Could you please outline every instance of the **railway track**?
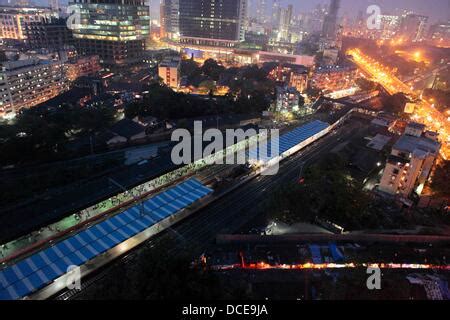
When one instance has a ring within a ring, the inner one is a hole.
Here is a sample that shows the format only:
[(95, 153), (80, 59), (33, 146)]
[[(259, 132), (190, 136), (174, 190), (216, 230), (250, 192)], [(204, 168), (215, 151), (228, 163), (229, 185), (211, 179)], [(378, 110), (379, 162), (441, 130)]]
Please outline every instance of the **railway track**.
[[(318, 143), (305, 149), (285, 160), (280, 165), (280, 173), (274, 176), (260, 176), (253, 179), (244, 186), (235, 190), (206, 207), (172, 228), (181, 235), (183, 240), (178, 239), (174, 247), (168, 252), (175, 255), (181, 253), (185, 247), (185, 242), (199, 244), (199, 250), (204, 250), (213, 244), (216, 235), (221, 232), (236, 230), (259, 214), (255, 204), (260, 203), (267, 198), (267, 192), (281, 183), (296, 181), (301, 170), (308, 166), (323, 153), (331, 149), (331, 146), (339, 143), (344, 139), (351, 137), (354, 133), (354, 128), (343, 129), (344, 133), (340, 140), (333, 135), (326, 137)], [(81, 290), (68, 290), (56, 296), (55, 299), (62, 300), (82, 298), (82, 294), (85, 290), (99, 281), (106, 278), (110, 269), (117, 264), (128, 264), (143, 250), (147, 250), (173, 238), (170, 231), (164, 231), (135, 250), (129, 253), (122, 258), (101, 269), (94, 275), (82, 282)], [(202, 171), (200, 179), (206, 181), (229, 169), (227, 165), (216, 165)]]

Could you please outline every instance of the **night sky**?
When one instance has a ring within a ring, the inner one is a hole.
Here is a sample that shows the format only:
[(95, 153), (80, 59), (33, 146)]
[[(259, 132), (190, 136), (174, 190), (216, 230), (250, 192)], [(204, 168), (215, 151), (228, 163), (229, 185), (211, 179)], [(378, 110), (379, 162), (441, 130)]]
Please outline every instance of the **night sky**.
[[(365, 11), (370, 4), (378, 4), (382, 10), (382, 14), (393, 14), (395, 9), (409, 9), (414, 11), (417, 13), (430, 16), (434, 20), (438, 20), (443, 21), (450, 20), (450, 0), (341, 0), (342, 6), (340, 13), (340, 15), (346, 14), (353, 17), (357, 15), (360, 10)], [(282, 0), (283, 5), (284, 4), (292, 3), (295, 7), (297, 12), (305, 12), (310, 10), (315, 7), (318, 3), (330, 3), (326, 0)], [(160, 0), (151, 0), (152, 4), (152, 17), (159, 17), (159, 6)], [(48, 0), (35, 0), (36, 3), (47, 4)], [(60, 0), (63, 2), (67, 3), (67, 0)], [(272, 0), (266, 0), (271, 4)]]

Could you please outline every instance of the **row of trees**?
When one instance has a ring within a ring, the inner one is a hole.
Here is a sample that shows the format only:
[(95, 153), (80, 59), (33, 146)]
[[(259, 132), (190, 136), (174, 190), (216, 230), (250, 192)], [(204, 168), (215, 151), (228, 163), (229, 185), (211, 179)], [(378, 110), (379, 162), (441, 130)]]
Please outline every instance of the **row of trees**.
[[(397, 206), (387, 200), (375, 198), (363, 189), (363, 185), (348, 174), (345, 161), (339, 156), (335, 154), (329, 154), (318, 163), (307, 169), (301, 181), (286, 186), (275, 192), (267, 205), (266, 212), (270, 220), (277, 220), (290, 224), (305, 222), (315, 223), (316, 218), (330, 221), (342, 226), (347, 230), (402, 229), (412, 228), (416, 226), (423, 226), (431, 228), (431, 232), (435, 232), (433, 228), (450, 225), (450, 218), (439, 210), (431, 209), (414, 209), (405, 213), (400, 209), (392, 210)], [(432, 187), (436, 194), (442, 196), (450, 196), (450, 191), (448, 182), (450, 173), (449, 162), (444, 162), (437, 168)]]
[[(158, 83), (151, 84), (142, 102), (130, 104), (126, 109), (126, 117), (131, 118), (138, 116), (152, 116), (163, 119), (177, 119), (209, 115), (231, 113), (259, 113), (269, 108), (275, 85), (271, 80), (267, 79), (267, 72), (255, 65), (239, 68), (230, 68), (226, 69), (215, 61), (210, 59), (206, 61), (201, 68), (194, 60), (186, 60), (182, 62), (181, 73), (188, 78), (189, 83), (203, 86), (211, 92), (209, 99), (178, 93), (163, 85)], [(226, 83), (230, 88), (230, 93), (223, 97), (215, 97), (213, 93), (218, 79), (226, 79)]]
[(428, 88), (424, 90), (423, 95), (424, 99), (428, 100), (433, 102), (437, 108), (438, 109), (442, 112), (447, 108), (450, 106), (450, 91), (438, 90), (434, 90)]
[(90, 134), (110, 126), (114, 122), (115, 110), (112, 108), (103, 107), (93, 108), (81, 108), (66, 104), (55, 110), (50, 111), (43, 108), (31, 109), (26, 111), (22, 114), (18, 115), (13, 123), (1, 123), (0, 126), (0, 158), (0, 165), (18, 164), (32, 162), (43, 162), (60, 158), (64, 156), (65, 152), (65, 145), (71, 138), (85, 134)]
[(437, 165), (432, 179), (431, 187), (434, 193), (438, 196), (450, 198), (450, 161), (444, 161)]
[(207, 59), (201, 67), (198, 63), (191, 59), (192, 60), (183, 60), (181, 64), (181, 75), (187, 77), (189, 84), (197, 85), (206, 79), (210, 79), (214, 81), (218, 81), (221, 75), (226, 69), (225, 67), (221, 65), (216, 61), (212, 59)]
[(369, 80), (365, 78), (359, 78), (355, 81), (359, 88), (364, 91), (371, 91), (376, 89), (378, 85), (377, 83)]
[(302, 182), (290, 184), (282, 188), (275, 193), (270, 201), (267, 211), (271, 218), (290, 224), (301, 222), (315, 222), (316, 218), (331, 221), (342, 226), (347, 230), (356, 230), (370, 228), (377, 228), (384, 225), (389, 226), (381, 210), (374, 205), (370, 194), (364, 191), (360, 183), (350, 178), (346, 172), (344, 160), (336, 154), (329, 154), (319, 163), (308, 168), (305, 172)]
[(400, 116), (404, 115), (404, 112), (406, 104), (409, 100), (403, 93), (397, 93), (393, 95), (390, 95), (386, 94), (381, 96), (382, 98), (382, 102), (384, 107), (384, 111)]

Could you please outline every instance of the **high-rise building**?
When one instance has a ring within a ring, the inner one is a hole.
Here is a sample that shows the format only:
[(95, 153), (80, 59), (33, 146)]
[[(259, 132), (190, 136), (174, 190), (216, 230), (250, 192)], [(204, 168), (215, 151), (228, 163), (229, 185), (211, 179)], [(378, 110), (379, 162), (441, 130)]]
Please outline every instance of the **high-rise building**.
[(272, 20), (271, 18), (272, 25), (273, 27), (277, 27), (279, 25), (280, 21), (280, 17), (281, 11), (280, 13), (281, 4), (280, 6), (279, 0), (273, 0), (272, 9)]
[(60, 2), (60, 0), (49, 0), (48, 3), (49, 1), (49, 7), (53, 10), (51, 11), (58, 13), (58, 15), (61, 9)]
[(320, 4), (315, 7), (313, 11), (305, 15), (303, 19), (303, 28), (306, 32), (315, 34), (318, 33), (322, 32), (323, 22), (326, 11)]
[(261, 23), (267, 23), (267, 1), (269, 0), (257, 0), (256, 3), (256, 11), (255, 9), (256, 15), (256, 20)]
[(279, 17), (278, 33), (277, 40), (280, 41), (289, 41), (289, 31), (291, 26), (293, 14), (293, 7), (294, 6), (290, 5), (286, 8), (279, 8)]
[(79, 51), (85, 55), (99, 55), (102, 63), (106, 65), (125, 65), (135, 63), (141, 60), (145, 47), (145, 43), (149, 36), (150, 26), (150, 22), (149, 7), (145, 0), (71, 0), (70, 4), (76, 7), (80, 17), (80, 24), (74, 24), (73, 31), (76, 45)]
[(54, 15), (50, 9), (46, 8), (42, 8), (2, 6), (0, 9), (0, 38), (7, 39), (21, 40), (25, 40), (26, 37), (25, 32), (25, 25), (29, 23), (36, 22), (40, 22), (46, 20), (51, 19)]
[(67, 26), (65, 19), (59, 18), (60, 19), (54, 18), (49, 20), (45, 20), (38, 22), (34, 22), (26, 23), (24, 33), (26, 38), (25, 41), (28, 49), (40, 49), (45, 48), (51, 50), (60, 50), (66, 46), (74, 44), (72, 32)]
[(331, 1), (328, 12), (324, 19), (323, 27), (322, 32), (322, 36), (325, 38), (334, 40), (337, 36), (338, 30), (337, 26), (338, 22), (338, 12), (340, 8), (340, 0), (331, 0)]
[(160, 33), (161, 38), (166, 38), (172, 40), (179, 40), (180, 35), (179, 24), (179, 0), (162, 0), (160, 10), (160, 22), (161, 26)]
[(380, 37), (385, 40), (393, 38), (397, 33), (399, 31), (400, 25), (400, 21), (401, 21), (399, 16), (391, 15), (382, 15), (380, 16), (381, 26), (381, 33)]
[(225, 47), (235, 47), (237, 43), (241, 42), (245, 40), (245, 25), (247, 17), (247, 0), (183, 0), (179, 2), (179, 17), (180, 39), (181, 43), (204, 46)]
[(428, 21), (428, 17), (426, 16), (408, 13), (402, 17), (399, 34), (407, 40), (409, 41), (416, 42), (424, 40), (426, 34), (426, 30)]
[(450, 21), (446, 22), (448, 23), (437, 23), (430, 27), (429, 34), (429, 40), (439, 45), (446, 46), (450, 45)]
[(61, 60), (31, 58), (21, 60), (2, 62), (0, 72), (0, 115), (7, 117), (12, 116), (24, 108), (30, 108), (55, 97), (65, 91), (69, 89), (69, 83), (66, 76), (67, 68), (65, 61)]

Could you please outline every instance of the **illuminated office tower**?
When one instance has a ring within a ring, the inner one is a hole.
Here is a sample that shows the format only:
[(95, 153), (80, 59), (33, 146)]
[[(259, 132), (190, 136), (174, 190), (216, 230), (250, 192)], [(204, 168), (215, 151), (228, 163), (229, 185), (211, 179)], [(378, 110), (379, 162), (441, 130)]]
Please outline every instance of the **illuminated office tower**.
[(60, 0), (49, 0), (48, 3), (49, 1), (49, 6), (52, 10), (54, 12), (59, 13), (61, 8), (60, 4)]
[(409, 41), (417, 42), (423, 40), (426, 34), (425, 33), (428, 21), (428, 17), (426, 16), (409, 13), (401, 17), (403, 18), (400, 27), (400, 35), (405, 38)]
[(145, 0), (72, 0), (69, 4), (76, 7), (76, 11), (80, 15), (79, 23), (74, 19), (73, 33), (78, 50), (83, 54), (88, 55), (96, 55), (100, 56), (102, 64), (109, 65), (125, 65), (135, 63), (141, 60), (145, 46), (145, 42), (149, 35), (150, 23), (149, 7)]
[(37, 22), (41, 22), (50, 19), (54, 16), (50, 9), (46, 8), (39, 8), (29, 7), (25, 8), (14, 6), (16, 7), (8, 6), (0, 6), (0, 38), (7, 39), (21, 40), (25, 40), (26, 36), (25, 33), (25, 29), (27, 24)]
[(267, 23), (267, 1), (269, 0), (257, 0), (256, 5), (256, 19), (261, 23)]
[(380, 16), (381, 26), (381, 39), (390, 39), (394, 37), (397, 33), (399, 29), (400, 25), (400, 18), (399, 16), (387, 15), (382, 15)]
[(338, 13), (340, 6), (340, 0), (331, 0), (330, 6), (327, 14), (324, 19), (322, 34), (323, 37), (329, 39), (336, 39), (338, 32), (338, 25), (337, 27), (338, 21)]
[(289, 39), (289, 33), (292, 21), (293, 13), (293, 7), (294, 6), (290, 5), (286, 8), (279, 8), (279, 16), (278, 35), (277, 40), (280, 41), (288, 41)]
[(247, 15), (247, 0), (183, 0), (179, 2), (180, 6), (179, 26), (180, 28), (180, 39), (181, 43), (187, 44), (220, 47), (234, 47), (238, 43), (245, 40), (245, 26)]
[(161, 38), (166, 38), (172, 40), (178, 40), (180, 35), (179, 24), (179, 10), (180, 0), (162, 0), (160, 9), (161, 11), (160, 17), (161, 27)]
[(279, 26), (280, 20), (281, 11), (280, 10), (281, 6), (279, 2), (279, 0), (273, 0), (272, 9), (272, 27), (276, 27), (275, 28)]

